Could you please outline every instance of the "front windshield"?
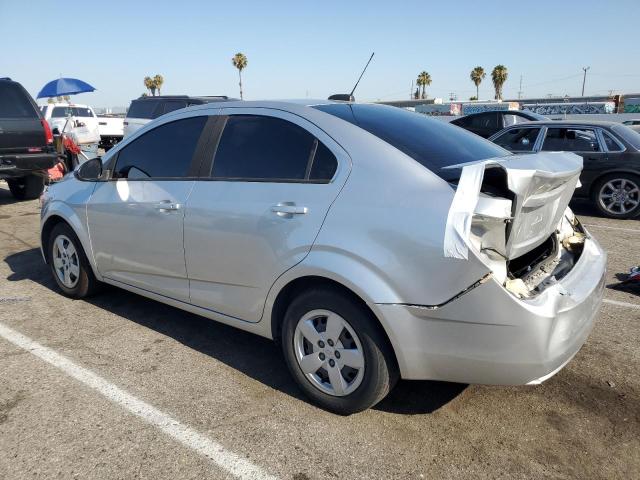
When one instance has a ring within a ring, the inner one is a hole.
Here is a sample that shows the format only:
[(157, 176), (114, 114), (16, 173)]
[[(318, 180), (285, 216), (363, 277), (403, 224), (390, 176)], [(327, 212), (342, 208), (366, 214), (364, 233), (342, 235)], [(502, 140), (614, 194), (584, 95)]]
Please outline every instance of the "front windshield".
[(507, 150), (483, 138), (442, 120), (433, 119), (424, 114), (414, 113), (398, 107), (370, 104), (335, 104), (316, 105), (314, 108), (335, 116), (360, 127), (400, 150), (445, 180), (453, 180), (459, 177), (461, 169), (447, 169), (443, 167), (510, 155)]

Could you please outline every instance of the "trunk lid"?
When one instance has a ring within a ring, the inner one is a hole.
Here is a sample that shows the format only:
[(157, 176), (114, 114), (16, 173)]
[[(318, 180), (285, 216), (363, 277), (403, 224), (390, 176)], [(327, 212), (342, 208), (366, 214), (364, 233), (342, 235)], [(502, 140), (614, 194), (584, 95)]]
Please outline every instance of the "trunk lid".
[(542, 244), (556, 231), (576, 187), (582, 170), (582, 157), (567, 152), (540, 152), (542, 153), (514, 155), (453, 166), (445, 168), (463, 168), (449, 215), (445, 243), (445, 255), (457, 258), (466, 258), (466, 250), (472, 235), (479, 238), (481, 251), (493, 251), (506, 260), (517, 258)]
[(500, 161), (500, 167), (506, 171), (509, 190), (515, 195), (512, 207), (512, 222), (508, 224), (505, 256), (509, 259), (517, 258), (543, 243), (556, 229), (578, 184), (580, 174), (582, 170), (582, 157), (571, 153), (559, 152), (541, 152), (543, 153), (519, 155)]

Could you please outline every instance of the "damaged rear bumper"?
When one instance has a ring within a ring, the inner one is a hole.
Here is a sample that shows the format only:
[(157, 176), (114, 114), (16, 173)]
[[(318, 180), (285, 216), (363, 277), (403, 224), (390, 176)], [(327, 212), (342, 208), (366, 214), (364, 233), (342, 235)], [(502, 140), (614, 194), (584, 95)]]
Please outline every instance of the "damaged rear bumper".
[(582, 254), (572, 270), (558, 282), (532, 298), (518, 298), (507, 291), (501, 283), (492, 278), (451, 302), (439, 308), (388, 304), (376, 306), (384, 322), (397, 356), (403, 378), (443, 380), (455, 382), (510, 385), (539, 383), (557, 372), (578, 352), (590, 333), (603, 293), (606, 269), (606, 255), (595, 240), (588, 235)]

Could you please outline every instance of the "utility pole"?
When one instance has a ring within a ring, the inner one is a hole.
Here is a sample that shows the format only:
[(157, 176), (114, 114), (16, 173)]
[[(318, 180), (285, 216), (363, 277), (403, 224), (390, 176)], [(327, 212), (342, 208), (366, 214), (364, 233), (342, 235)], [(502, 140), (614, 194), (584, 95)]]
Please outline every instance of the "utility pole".
[(580, 96), (584, 97), (584, 93), (586, 80), (586, 75), (587, 71), (591, 68), (588, 66), (582, 68), (584, 72), (583, 78), (582, 91), (582, 95)]
[(522, 74), (520, 77), (519, 87), (518, 96), (519, 101), (522, 97), (522, 92), (523, 94), (522, 87)]
[(449, 95), (450, 101), (454, 101), (457, 100), (457, 96), (455, 92), (450, 92)]

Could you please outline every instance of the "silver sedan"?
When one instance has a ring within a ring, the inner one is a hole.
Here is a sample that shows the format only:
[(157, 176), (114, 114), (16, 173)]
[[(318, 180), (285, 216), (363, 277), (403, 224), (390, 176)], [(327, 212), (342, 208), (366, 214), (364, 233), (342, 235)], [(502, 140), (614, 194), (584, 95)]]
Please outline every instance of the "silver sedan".
[(589, 334), (602, 296), (606, 256), (567, 207), (582, 169), (582, 158), (566, 153), (543, 153), (520, 156), (454, 126), (394, 107), (336, 102), (230, 102), (186, 108), (156, 119), (108, 152), (102, 159), (92, 159), (43, 193), (41, 233), (43, 255), (62, 293), (76, 299), (92, 295), (104, 282), (280, 342), (288, 367), (301, 389), (318, 405), (343, 415), (374, 406), (390, 391), (399, 378), (495, 384), (537, 384), (557, 372), (577, 353)]

